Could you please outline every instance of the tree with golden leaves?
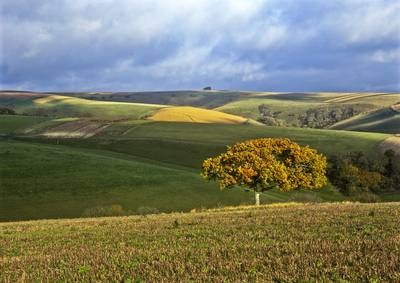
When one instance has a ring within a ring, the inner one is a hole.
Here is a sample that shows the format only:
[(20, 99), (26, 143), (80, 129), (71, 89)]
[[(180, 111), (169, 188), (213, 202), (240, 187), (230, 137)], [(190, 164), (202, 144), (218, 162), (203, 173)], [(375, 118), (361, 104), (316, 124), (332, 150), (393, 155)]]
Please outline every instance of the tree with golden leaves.
[(244, 186), (254, 191), (256, 205), (260, 204), (260, 193), (277, 187), (280, 191), (288, 191), (301, 188), (312, 189), (317, 189), (323, 187), (327, 181), (325, 174), (327, 164), (326, 159), (322, 154), (318, 154), (316, 150), (306, 146), (302, 146), (286, 138), (261, 138), (234, 144), (233, 146), (227, 148), (227, 151), (218, 156), (204, 160), (202, 167), (202, 175), (205, 179), (210, 180), (219, 181), (220, 189), (230, 188), (236, 186)]

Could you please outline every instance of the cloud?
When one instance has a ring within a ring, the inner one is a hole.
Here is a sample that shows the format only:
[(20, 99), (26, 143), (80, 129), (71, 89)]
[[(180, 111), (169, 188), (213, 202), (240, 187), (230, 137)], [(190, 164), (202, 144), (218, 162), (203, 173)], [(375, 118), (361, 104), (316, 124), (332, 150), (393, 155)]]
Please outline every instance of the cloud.
[(400, 48), (395, 48), (397, 49), (385, 50), (379, 50), (375, 51), (370, 54), (368, 59), (372, 61), (373, 62), (384, 63), (388, 63), (395, 62), (399, 64), (400, 62)]
[[(0, 78), (1, 88), (28, 88), (40, 90), (86, 90), (106, 88), (110, 90), (168, 89), (197, 88), (211, 84), (215, 87), (226, 88), (268, 90), (298, 90), (345, 89), (352, 90), (383, 87), (382, 90), (398, 90), (398, 50), (400, 43), (400, 2), (384, 0), (320, 1), (303, 0), (299, 1), (281, 0), (205, 0), (201, 1), (189, 0), (119, 0), (118, 4), (110, 0), (50, 1), (6, 0), (1, 3), (1, 27)], [(361, 73), (350, 81), (343, 77), (344, 73), (351, 74), (356, 72)]]
[(374, 43), (379, 44), (379, 42), (386, 41), (399, 43), (400, 39), (400, 2), (396, 1), (380, 1), (370, 0), (362, 1), (358, 0), (356, 1), (347, 1), (344, 5), (344, 12), (336, 17), (332, 22), (336, 27), (333, 28), (338, 30), (338, 32), (342, 34), (344, 40), (349, 43), (362, 44)]

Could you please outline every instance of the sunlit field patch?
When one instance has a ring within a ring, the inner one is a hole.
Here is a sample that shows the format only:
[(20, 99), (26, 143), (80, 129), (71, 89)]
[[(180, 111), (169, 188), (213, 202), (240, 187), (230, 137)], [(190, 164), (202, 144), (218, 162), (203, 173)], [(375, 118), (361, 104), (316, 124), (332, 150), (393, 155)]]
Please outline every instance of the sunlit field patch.
[(250, 120), (239, 116), (228, 114), (222, 112), (192, 107), (167, 107), (159, 110), (152, 116), (147, 119), (158, 121), (167, 121), (184, 122), (207, 123), (233, 124), (241, 124), (245, 123)]

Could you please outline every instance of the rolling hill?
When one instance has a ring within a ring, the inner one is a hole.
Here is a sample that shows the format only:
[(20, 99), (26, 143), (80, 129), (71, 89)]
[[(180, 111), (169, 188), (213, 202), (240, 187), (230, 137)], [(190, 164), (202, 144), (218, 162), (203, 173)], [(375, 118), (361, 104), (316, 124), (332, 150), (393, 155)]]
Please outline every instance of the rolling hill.
[(137, 103), (109, 102), (101, 101), (96, 101), (79, 98), (60, 95), (43, 94), (29, 95), (20, 97), (20, 94), (10, 95), (6, 95), (0, 94), (0, 105), (3, 107), (7, 107), (12, 109), (18, 114), (33, 116), (68, 117), (91, 117), (105, 119), (122, 119), (126, 118), (135, 119), (139, 119), (147, 115), (151, 115), (154, 111), (166, 106), (160, 105)]
[[(92, 136), (69, 135), (76, 130), (70, 127), (71, 121), (55, 120), (38, 121), (35, 125), (28, 124), (24, 129), (16, 122), (17, 136), (9, 136), (0, 141), (0, 155), (2, 162), (0, 166), (1, 178), (0, 210), (1, 220), (13, 220), (64, 217), (78, 217), (91, 210), (116, 205), (126, 212), (137, 213), (142, 210), (159, 211), (186, 211), (196, 208), (247, 203), (252, 203), (254, 196), (239, 189), (221, 192), (216, 184), (204, 182), (199, 175), (201, 162), (206, 158), (222, 152), (226, 146), (238, 141), (258, 137), (289, 137), (303, 144), (308, 144), (327, 154), (332, 154), (348, 150), (363, 150), (368, 153), (376, 152), (381, 141), (390, 135), (342, 131), (236, 125), (170, 122), (155, 122), (143, 120), (113, 122)], [(324, 201), (340, 200), (344, 197), (328, 186), (320, 191), (311, 192), (305, 191), (286, 193), (271, 191), (262, 196), (262, 202), (271, 202), (293, 200)], [(15, 120), (15, 115), (6, 116), (2, 115), (0, 121)], [(49, 135), (61, 130), (65, 131), (63, 136)], [(0, 127), (8, 123), (0, 123)]]
[(385, 108), (364, 114), (358, 115), (354, 117), (338, 123), (333, 125), (331, 128), (333, 129), (337, 129), (355, 131), (375, 132), (390, 133), (400, 133), (400, 112), (391, 107)]
[[(213, 91), (173, 91), (151, 92), (124, 92), (58, 93), (38, 93), (0, 92), (0, 107), (7, 107), (16, 108), (18, 112), (30, 115), (40, 115), (70, 117), (96, 117), (101, 116), (106, 119), (117, 118), (139, 119), (154, 115), (154, 113), (167, 105), (172, 106), (194, 107), (215, 110), (242, 117), (259, 121), (268, 125), (316, 128), (335, 128), (342, 129), (349, 122), (348, 130), (356, 130), (389, 133), (396, 133), (397, 128), (390, 126), (398, 121), (395, 116), (393, 121), (380, 121), (382, 114), (373, 114), (376, 112), (385, 111), (400, 101), (400, 93), (293, 93), (226, 91), (211, 90)], [(366, 117), (370, 125), (360, 125), (360, 128), (352, 126), (352, 119), (356, 119)], [(175, 117), (172, 121), (183, 120), (182, 115), (178, 114), (181, 118)], [(39, 102), (32, 107), (32, 100)], [(47, 102), (42, 105), (36, 105), (42, 101)], [(49, 97), (59, 97), (55, 99), (49, 99)]]
[[(347, 97), (329, 93), (297, 94), (208, 91), (204, 92), (185, 92), (168, 92), (163, 101), (151, 104), (139, 102), (107, 101), (109, 95), (113, 99), (122, 94), (104, 93), (77, 93), (69, 94), (10, 92), (0, 92), (0, 107), (14, 110), (18, 115), (0, 115), (0, 178), (0, 220), (12, 220), (66, 217), (78, 217), (92, 211), (102, 211), (113, 207), (123, 213), (142, 213), (139, 211), (186, 211), (196, 208), (252, 203), (253, 196), (240, 189), (222, 192), (217, 189), (217, 184), (204, 182), (199, 175), (201, 163), (206, 158), (221, 153), (227, 146), (239, 141), (262, 137), (288, 137), (304, 145), (309, 145), (328, 156), (348, 151), (363, 151), (370, 156), (375, 156), (384, 148), (398, 146), (397, 140), (393, 144), (391, 135), (376, 133), (291, 127), (262, 126), (251, 120), (253, 109), (258, 109), (261, 103), (270, 103), (262, 109), (264, 114), (272, 114), (288, 120), (326, 104), (358, 103), (362, 100), (381, 109), (370, 121), (387, 119), (386, 132), (391, 133), (390, 125), (397, 121), (397, 114), (391, 116), (383, 110), (386, 104), (397, 99), (395, 95), (387, 94), (385, 102), (379, 101), (380, 94), (352, 94)], [(263, 203), (292, 200), (328, 201), (345, 199), (334, 189), (328, 185), (323, 190), (315, 192), (302, 191), (289, 193), (270, 191), (262, 196)], [(224, 111), (242, 113), (243, 117), (210, 109), (188, 106), (174, 106), (162, 104), (171, 101), (186, 102), (191, 99), (192, 103), (213, 108)], [(147, 93), (149, 101), (164, 93)], [(384, 124), (378, 124), (374, 131), (383, 130)], [(130, 94), (125, 99), (130, 100), (136, 94)], [(294, 112), (298, 114), (290, 116), (287, 111)], [(102, 98), (94, 101), (92, 96)], [(365, 117), (360, 114), (353, 119)]]
[(159, 110), (147, 119), (155, 121), (178, 122), (205, 123), (232, 124), (242, 124), (246, 123), (255, 124), (261, 124), (246, 118), (217, 111), (185, 106), (179, 107), (167, 107)]

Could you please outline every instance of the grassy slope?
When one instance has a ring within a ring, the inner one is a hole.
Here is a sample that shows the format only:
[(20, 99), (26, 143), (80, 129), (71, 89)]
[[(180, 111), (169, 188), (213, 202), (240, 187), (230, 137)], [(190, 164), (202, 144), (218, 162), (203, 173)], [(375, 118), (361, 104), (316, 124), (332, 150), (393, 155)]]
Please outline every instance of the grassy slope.
[[(257, 120), (261, 117), (258, 108), (261, 104), (267, 105), (269, 110), (276, 113), (276, 119), (284, 121), (287, 125), (300, 126), (299, 116), (304, 115), (307, 110), (317, 108), (352, 107), (364, 113), (388, 107), (400, 101), (400, 94), (396, 93), (278, 93), (256, 92), (224, 91), (167, 91), (163, 92), (109, 93), (66, 93), (69, 99), (59, 93), (52, 96), (60, 98), (50, 103), (33, 105), (32, 101), (47, 101), (47, 97), (38, 99), (38, 97), (50, 94), (23, 94), (19, 93), (4, 95), (0, 92), (0, 105), (15, 104), (18, 111), (22, 113), (59, 116), (63, 117), (78, 116), (102, 117), (106, 119), (115, 118), (133, 118), (146, 117), (156, 110), (149, 105), (147, 109), (142, 105), (137, 105), (126, 103), (114, 103), (110, 101), (162, 104), (186, 106), (193, 106), (214, 109), (228, 113)], [(372, 116), (376, 119), (374, 126), (367, 129), (359, 128), (364, 131), (371, 129), (375, 131), (392, 133), (393, 124), (398, 121), (380, 121), (380, 116)], [(111, 102), (113, 107), (105, 107)]]
[(152, 103), (179, 106), (190, 106), (206, 108), (214, 108), (235, 100), (242, 96), (247, 94), (246, 92), (234, 91), (161, 91), (157, 92), (134, 92), (112, 93), (79, 93), (67, 94), (75, 96), (94, 100), (107, 101), (135, 102), (146, 103)]
[(85, 141), (90, 144), (94, 143), (101, 147), (111, 150), (127, 153), (170, 163), (199, 168), (201, 161), (205, 158), (223, 151), (227, 145), (252, 138), (267, 137), (288, 137), (304, 145), (309, 145), (328, 155), (335, 154), (345, 151), (361, 150), (370, 154), (376, 151), (378, 144), (390, 135), (382, 134), (325, 130), (292, 128), (264, 127), (245, 125), (227, 125), (157, 122), (149, 122), (145, 123), (118, 123), (108, 128), (93, 139)]
[(277, 96), (274, 96), (261, 98), (246, 98), (226, 104), (220, 107), (216, 108), (216, 110), (224, 112), (251, 118), (256, 120), (260, 117), (260, 113), (258, 107), (263, 104), (267, 105), (271, 111), (276, 112), (283, 112), (277, 116), (279, 117), (277, 118), (287, 121), (289, 125), (296, 125), (297, 121), (296, 122), (297, 116), (307, 111), (308, 109), (318, 107), (321, 103), (311, 100), (312, 101), (304, 100), (300, 100), (292, 99), (294, 100), (284, 99), (273, 99)]
[(0, 134), (11, 134), (20, 132), (35, 125), (48, 120), (50, 119), (45, 117), (28, 116), (6, 115), (0, 115)]
[(400, 133), (400, 112), (395, 111), (390, 108), (384, 108), (371, 113), (355, 116), (354, 118), (346, 120), (337, 124), (332, 126), (333, 129), (350, 130), (356, 131), (377, 132), (396, 133)]
[(400, 282), (400, 240), (398, 232), (399, 203), (385, 204), (335, 204), (268, 206), (257, 208), (240, 208), (184, 214), (172, 214), (141, 217), (38, 221), (0, 224), (0, 281), (9, 282), (27, 281), (124, 282), (209, 282)]
[(249, 119), (244, 118), (239, 116), (229, 114), (217, 111), (193, 107), (185, 106), (181, 106), (177, 107), (168, 107), (160, 109), (155, 114), (148, 118), (149, 120), (160, 121), (190, 122), (203, 123), (209, 123), (232, 124), (241, 124), (246, 123)]
[(237, 204), (248, 202), (252, 196), (239, 190), (220, 192), (216, 184), (204, 182), (200, 177), (198, 172), (181, 168), (152, 163), (131, 156), (99, 151), (82, 150), (60, 146), (38, 144), (10, 141), (0, 141), (0, 169), (1, 175), (0, 192), (0, 220), (49, 218), (62, 217), (80, 217), (85, 209), (101, 205), (121, 204), (125, 209), (134, 211), (143, 206), (156, 208), (162, 211), (172, 211), (189, 210), (195, 207), (214, 207), (220, 204)]
[(212, 91), (172, 91), (150, 92), (135, 92), (113, 93), (71, 93), (65, 95), (70, 95), (94, 100), (135, 102), (185, 106), (192, 106), (208, 108), (215, 108), (233, 102), (251, 99), (263, 99), (268, 102), (270, 100), (292, 101), (316, 103), (354, 103), (369, 104), (381, 107), (387, 107), (399, 101), (399, 93), (330, 93), (326, 92), (316, 93), (288, 93), (266, 92), (221, 91), (217, 90)]
[(12, 102), (6, 99), (6, 100), (0, 96), (0, 105), (12, 105), (12, 108), (18, 113), (22, 113), (27, 115), (61, 117), (93, 117), (103, 119), (119, 119), (124, 118), (137, 119), (151, 115), (155, 111), (165, 106), (162, 105), (154, 104), (141, 104), (117, 102), (96, 101), (72, 97), (57, 95), (52, 95), (48, 96), (42, 97), (33, 96), (25, 97), (21, 100), (17, 95)]
[[(31, 218), (77, 216), (81, 215), (84, 209), (98, 205), (121, 204), (126, 209), (135, 211), (139, 206), (151, 206), (163, 211), (180, 210), (187, 210), (194, 207), (245, 202), (251, 200), (251, 196), (236, 192), (230, 197), (222, 196), (214, 184), (206, 184), (197, 176), (203, 159), (224, 150), (225, 146), (238, 141), (259, 137), (289, 137), (303, 144), (308, 144), (327, 154), (332, 154), (347, 150), (363, 150), (367, 152), (376, 152), (377, 144), (388, 135), (287, 128), (259, 127), (246, 125), (235, 126), (204, 124), (132, 121), (115, 123), (93, 138), (85, 139), (40, 139), (40, 141), (69, 144), (81, 149), (73, 149), (2, 141), (0, 151), (2, 155), (1, 176), (3, 220)], [(102, 117), (114, 117), (125, 110), (135, 117), (140, 114), (132, 108), (123, 110), (109, 106), (121, 105), (131, 108), (131, 104), (89, 101), (73, 98), (48, 97), (38, 98), (34, 95), (36, 103), (50, 107), (61, 108), (65, 115), (75, 114), (88, 107)], [(54, 119), (11, 116), (0, 116), (0, 133), (25, 132), (31, 134), (42, 133), (56, 125), (73, 119)], [(341, 199), (341, 197), (329, 190), (316, 193), (287, 194), (271, 191), (264, 197), (264, 201), (280, 201), (303, 196), (327, 200)], [(183, 202), (176, 201), (175, 188), (180, 193), (189, 187), (195, 195), (186, 196), (178, 194), (184, 198)], [(184, 166), (177, 169), (183, 177), (177, 183), (169, 172), (173, 166)], [(157, 189), (140, 199), (136, 190), (153, 186)], [(218, 196), (204, 194), (204, 187), (211, 188)], [(147, 178), (153, 170), (161, 172), (156, 179)], [(160, 191), (169, 193), (156, 200), (153, 195), (160, 195)], [(197, 194), (200, 190), (205, 202), (199, 201)], [(136, 177), (131, 175), (130, 170), (141, 172)], [(98, 148), (99, 151), (89, 153), (91, 148)], [(5, 179), (3, 172), (9, 172)], [(70, 109), (63, 108), (66, 103)], [(18, 155), (18, 159), (14, 157), (13, 152)], [(124, 167), (129, 169), (115, 170)], [(166, 176), (166, 181), (160, 181)], [(95, 178), (100, 174), (102, 178)]]
[[(222, 205), (234, 205), (253, 202), (253, 195), (240, 189), (220, 191), (216, 183), (207, 183), (202, 180), (197, 170), (124, 154), (120, 154), (101, 150), (70, 148), (70, 147), (0, 140), (0, 157), (2, 161), (0, 165), (1, 178), (0, 189), (0, 221), (66, 217), (79, 217), (88, 209), (98, 206), (121, 205), (128, 213), (135, 213), (143, 207), (155, 208), (160, 211), (187, 211), (194, 208), (209, 207), (214, 207)], [(273, 191), (264, 194), (262, 198), (263, 202), (271, 202), (292, 200), (299, 199), (327, 201), (344, 199), (341, 195), (327, 186), (324, 190), (314, 191), (303, 191), (288, 193)]]
[[(367, 112), (385, 107), (386, 108), (400, 101), (400, 94), (395, 94), (387, 93), (383, 94), (365, 93), (350, 93), (346, 94), (334, 93), (311, 93), (301, 94), (289, 93), (276, 94), (262, 95), (263, 94), (243, 96), (232, 102), (220, 106), (215, 110), (226, 112), (232, 114), (251, 118), (257, 120), (260, 116), (258, 107), (263, 104), (266, 105), (271, 112), (279, 112), (277, 118), (284, 121), (289, 125), (298, 126), (298, 116), (304, 114), (307, 110), (315, 108), (321, 108), (345, 106), (354, 107), (360, 111)], [(375, 126), (374, 130), (381, 132), (380, 128)], [(382, 132), (390, 132), (387, 126)], [(377, 123), (381, 117), (375, 117)]]

